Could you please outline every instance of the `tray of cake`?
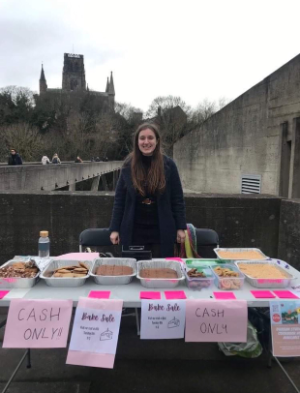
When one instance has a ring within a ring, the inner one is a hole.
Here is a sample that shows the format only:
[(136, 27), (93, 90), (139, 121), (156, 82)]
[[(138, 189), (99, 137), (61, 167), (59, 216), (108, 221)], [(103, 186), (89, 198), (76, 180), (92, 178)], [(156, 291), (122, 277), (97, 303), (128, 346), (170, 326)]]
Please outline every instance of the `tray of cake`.
[(218, 258), (222, 260), (227, 262), (231, 261), (242, 260), (265, 260), (268, 258), (260, 249), (254, 248), (215, 248), (214, 250)]
[(84, 284), (86, 280), (89, 276), (93, 261), (84, 260), (80, 261), (76, 260), (61, 260), (57, 259), (51, 261), (45, 269), (41, 272), (40, 278), (44, 280), (47, 285), (54, 287), (78, 287)]
[(161, 259), (157, 259), (155, 260), (141, 261), (137, 262), (137, 277), (140, 281), (143, 286), (149, 288), (173, 288), (177, 286), (185, 278), (181, 269), (181, 264), (176, 261), (169, 261)]
[(29, 258), (26, 260), (12, 259), (7, 262), (0, 267), (0, 288), (12, 289), (21, 288), (30, 288), (34, 286), (37, 282), (40, 275), (40, 271), (34, 261)]
[(136, 259), (130, 258), (100, 258), (95, 260), (93, 266), (91, 270), (91, 276), (97, 284), (104, 285), (125, 285), (130, 283), (136, 274), (137, 270), (136, 263)]
[(296, 278), (292, 274), (282, 267), (277, 264), (272, 260), (264, 261), (260, 261), (255, 260), (251, 261), (236, 261), (235, 264), (241, 273), (245, 275), (246, 279), (253, 287), (262, 288), (285, 288), (291, 285), (292, 280)]

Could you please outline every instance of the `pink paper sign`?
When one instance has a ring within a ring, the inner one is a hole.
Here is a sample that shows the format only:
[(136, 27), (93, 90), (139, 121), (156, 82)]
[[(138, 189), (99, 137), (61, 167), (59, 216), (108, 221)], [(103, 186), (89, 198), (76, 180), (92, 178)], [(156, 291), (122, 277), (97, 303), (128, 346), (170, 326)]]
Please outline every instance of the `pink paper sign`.
[(112, 291), (90, 291), (89, 295), (87, 296), (90, 298), (107, 299), (109, 299), (111, 292)]
[(183, 291), (164, 291), (166, 299), (185, 299), (187, 298), (185, 292)]
[(45, 300), (15, 299), (11, 299), (5, 332), (3, 346), (5, 348), (65, 348), (67, 345), (67, 341), (72, 310), (72, 300), (57, 300), (49, 299)]
[(274, 294), (279, 298), (286, 299), (299, 299), (299, 297), (295, 295), (295, 294), (290, 291), (286, 290), (273, 290)]
[(98, 299), (86, 298), (80, 298), (78, 304), (75, 315), (70, 344), (66, 363), (68, 364), (104, 368), (113, 368), (119, 333), (123, 302), (123, 300)]
[(227, 299), (236, 299), (236, 297), (234, 293), (232, 292), (213, 292), (214, 295), (216, 299), (226, 300)]
[(3, 299), (9, 292), (10, 291), (2, 290), (0, 292), (0, 299)]
[(165, 259), (169, 261), (176, 261), (182, 263), (184, 263), (183, 259), (178, 257), (166, 257)]
[(255, 298), (275, 298), (275, 296), (271, 291), (265, 290), (252, 290), (250, 291)]
[(89, 261), (99, 257), (99, 253), (95, 252), (91, 253), (73, 253), (63, 254), (59, 256), (54, 258), (54, 259), (65, 260), (73, 260), (80, 261), (89, 260)]
[(185, 342), (246, 342), (247, 338), (247, 320), (248, 312), (246, 300), (233, 300), (235, 301), (209, 299), (211, 300), (199, 299), (195, 299), (191, 300), (186, 300), (186, 323)]
[(161, 299), (161, 294), (160, 292), (152, 291), (141, 291), (140, 294), (140, 299)]

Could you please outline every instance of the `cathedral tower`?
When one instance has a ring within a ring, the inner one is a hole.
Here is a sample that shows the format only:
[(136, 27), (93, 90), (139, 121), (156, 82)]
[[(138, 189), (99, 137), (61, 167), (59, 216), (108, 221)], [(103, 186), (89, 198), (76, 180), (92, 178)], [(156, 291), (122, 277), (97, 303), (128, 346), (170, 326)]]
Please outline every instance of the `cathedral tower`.
[(63, 77), (62, 84), (62, 90), (67, 91), (86, 91), (85, 71), (84, 66), (84, 56), (82, 55), (73, 54), (65, 53), (64, 56)]
[(47, 90), (47, 85), (45, 76), (43, 67), (43, 63), (42, 65), (41, 72), (39, 83), (40, 94), (42, 94), (46, 92)]

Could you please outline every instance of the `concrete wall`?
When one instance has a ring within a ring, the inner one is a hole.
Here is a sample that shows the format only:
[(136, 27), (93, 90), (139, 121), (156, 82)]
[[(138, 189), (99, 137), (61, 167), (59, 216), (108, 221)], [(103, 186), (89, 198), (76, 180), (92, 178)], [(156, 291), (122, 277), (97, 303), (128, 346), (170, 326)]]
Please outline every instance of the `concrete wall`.
[(278, 257), (282, 259), (286, 259), (294, 266), (300, 269), (300, 219), (299, 221), (300, 213), (300, 200), (289, 200), (283, 199), (281, 205), (280, 223), (279, 232), (279, 238)]
[[(12, 192), (0, 192), (0, 215), (1, 219), (0, 232), (0, 263), (3, 263), (15, 255), (33, 255), (37, 253), (37, 243), (40, 230), (49, 230), (51, 241), (51, 254), (56, 255), (78, 250), (78, 242), (80, 231), (90, 227), (108, 227), (113, 206), (114, 192), (100, 192), (96, 194), (91, 192), (72, 193), (73, 192), (38, 192), (34, 193)], [(271, 256), (277, 256), (279, 216), (280, 212), (280, 198), (259, 196), (253, 196), (191, 195), (187, 194), (185, 197), (188, 222), (192, 222), (197, 228), (213, 228), (219, 233), (221, 246), (242, 247), (258, 247)]]
[(52, 191), (56, 189), (92, 178), (121, 168), (123, 162), (115, 161), (108, 162), (95, 162), (79, 164), (53, 165), (44, 165), (0, 166), (0, 191), (20, 190), (35, 191)]
[(182, 180), (185, 189), (200, 192), (229, 193), (241, 193), (241, 174), (262, 175), (261, 193), (279, 195), (282, 142), (282, 123), (286, 123), (287, 133), (287, 141), (291, 141), (294, 127), (292, 120), (300, 115), (300, 54), (288, 63), (249, 90), (229, 104), (207, 121), (199, 128), (190, 133), (174, 145), (174, 155)]

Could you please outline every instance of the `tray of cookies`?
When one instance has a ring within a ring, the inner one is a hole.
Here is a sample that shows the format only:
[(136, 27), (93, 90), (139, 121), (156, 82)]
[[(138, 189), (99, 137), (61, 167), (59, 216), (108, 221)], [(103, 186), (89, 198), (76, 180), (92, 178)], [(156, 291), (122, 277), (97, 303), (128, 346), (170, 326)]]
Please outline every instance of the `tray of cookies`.
[(219, 289), (224, 290), (236, 290), (241, 289), (244, 283), (245, 277), (243, 273), (241, 273), (235, 265), (225, 264), (221, 264), (223, 265), (211, 266), (211, 268), (215, 277), (215, 284)]
[(40, 275), (40, 271), (34, 261), (29, 258), (26, 260), (20, 260), (17, 258), (8, 261), (0, 267), (0, 290), (3, 289), (30, 288), (34, 286), (37, 282)]
[(47, 285), (54, 287), (78, 287), (84, 284), (86, 280), (90, 274), (90, 270), (92, 266), (92, 261), (88, 261), (66, 260), (61, 260), (57, 259), (51, 261), (41, 274), (40, 278), (44, 280)]
[(130, 283), (135, 275), (137, 270), (136, 265), (136, 259), (130, 258), (100, 258), (95, 260), (91, 272), (91, 276), (97, 284), (104, 285), (125, 285)]
[(173, 288), (177, 286), (185, 278), (181, 269), (181, 264), (176, 261), (172, 261), (156, 259), (156, 260), (141, 261), (137, 262), (137, 277), (140, 281), (143, 286), (149, 288)]

